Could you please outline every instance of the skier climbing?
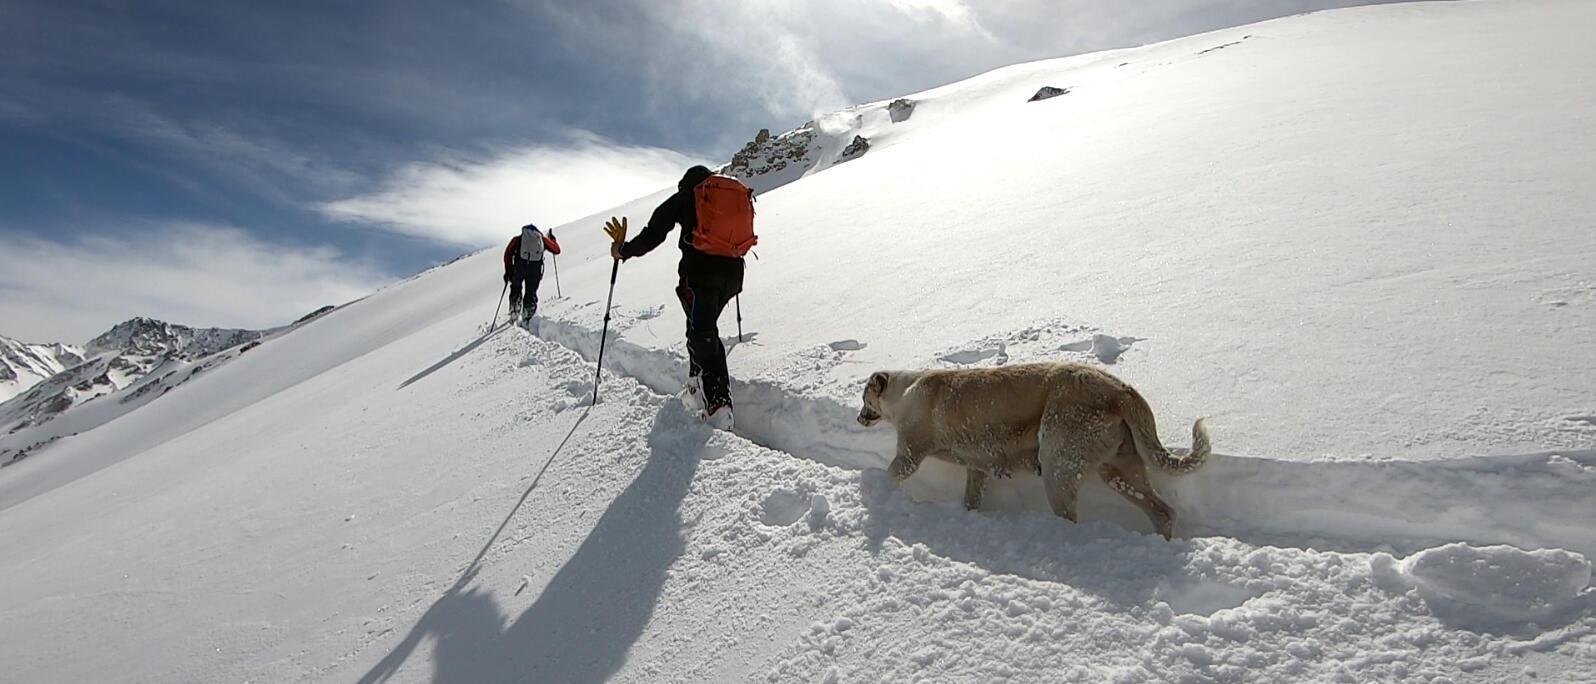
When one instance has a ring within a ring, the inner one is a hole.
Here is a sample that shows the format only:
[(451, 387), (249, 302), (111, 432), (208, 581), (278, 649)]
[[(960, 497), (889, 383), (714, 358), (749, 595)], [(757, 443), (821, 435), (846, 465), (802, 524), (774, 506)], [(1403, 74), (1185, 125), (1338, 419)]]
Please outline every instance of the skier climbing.
[(681, 225), (679, 279), (675, 292), (686, 314), (686, 336), (689, 359), (689, 382), (683, 394), (689, 404), (701, 405), (704, 418), (723, 427), (731, 427), (732, 404), (725, 349), (718, 332), (718, 319), (727, 304), (742, 291), (745, 253), (758, 241), (752, 231), (752, 192), (738, 180), (713, 173), (702, 165), (689, 168), (678, 184), (678, 190), (656, 207), (647, 225), (631, 241), (625, 241), (625, 220), (610, 219), (605, 228), (614, 239), (610, 252), (617, 261), (642, 256), (661, 244), (676, 225)]
[[(561, 251), (552, 231), (545, 236), (535, 225), (530, 223), (522, 227), (520, 233), (511, 238), (504, 253), (504, 281), (509, 284), (510, 320), (526, 324), (536, 312), (538, 301), (537, 292), (543, 273), (543, 260), (545, 251), (558, 255)], [(523, 283), (526, 291), (523, 297)]]

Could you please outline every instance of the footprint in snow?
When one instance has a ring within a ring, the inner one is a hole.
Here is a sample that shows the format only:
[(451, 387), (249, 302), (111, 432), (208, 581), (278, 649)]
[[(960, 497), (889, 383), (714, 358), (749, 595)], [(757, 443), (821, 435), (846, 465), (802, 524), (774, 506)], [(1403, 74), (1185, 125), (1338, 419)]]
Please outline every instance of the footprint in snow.
[(1092, 339), (1066, 344), (1060, 347), (1061, 351), (1090, 352), (1102, 363), (1110, 365), (1116, 363), (1118, 358), (1133, 344), (1146, 338), (1138, 338), (1126, 336), (1118, 337), (1102, 334), (1094, 334)]
[(591, 382), (572, 380), (564, 383), (561, 386), (567, 394), (573, 397), (580, 397), (584, 398), (590, 396), (593, 388)]
[(1006, 345), (1001, 345), (991, 348), (965, 350), (951, 353), (939, 357), (940, 360), (960, 365), (968, 365), (994, 358), (996, 365), (1001, 365), (1007, 361)]
[(866, 348), (866, 344), (854, 339), (846, 339), (829, 343), (829, 347), (834, 351), (859, 351)]
[(765, 525), (782, 527), (790, 525), (799, 520), (810, 508), (810, 498), (796, 491), (782, 489), (774, 492), (767, 496), (763, 502), (760, 521)]

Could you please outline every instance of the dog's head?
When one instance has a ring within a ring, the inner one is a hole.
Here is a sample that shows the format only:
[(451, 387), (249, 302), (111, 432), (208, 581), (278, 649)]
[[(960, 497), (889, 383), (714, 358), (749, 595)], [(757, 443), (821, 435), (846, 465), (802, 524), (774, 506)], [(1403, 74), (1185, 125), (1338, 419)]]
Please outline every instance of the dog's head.
[(884, 418), (881, 409), (881, 398), (887, 387), (889, 378), (887, 372), (874, 372), (865, 386), (862, 399), (863, 405), (858, 416), (858, 422), (866, 427), (873, 426)]

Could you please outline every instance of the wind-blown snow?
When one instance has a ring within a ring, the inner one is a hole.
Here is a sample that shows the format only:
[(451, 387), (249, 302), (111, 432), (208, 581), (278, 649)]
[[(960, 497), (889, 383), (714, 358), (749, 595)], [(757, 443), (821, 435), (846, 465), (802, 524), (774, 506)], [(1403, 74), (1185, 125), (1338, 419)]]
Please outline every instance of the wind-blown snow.
[[(490, 327), (501, 286), (494, 247), (325, 314), (94, 430), (61, 440), (0, 473), (0, 655), (17, 681), (1454, 681), (1587, 681), (1596, 662), (1589, 556), (1596, 551), (1596, 358), (1591, 121), (1596, 70), (1585, 43), (1596, 9), (1587, 3), (1486, 1), (1385, 6), (1305, 15), (1140, 48), (1025, 64), (915, 95), (912, 117), (893, 119), (884, 100), (822, 118), (826, 146), (864, 135), (869, 151), (842, 164), (827, 160), (758, 198), (760, 244), (740, 306), (723, 317), (737, 406), (736, 435), (700, 426), (672, 396), (686, 372), (671, 248), (621, 265), (605, 334), (610, 267), (598, 216), (557, 228), (565, 250), (531, 331)], [(980, 513), (959, 507), (962, 474), (934, 461), (902, 484), (885, 476), (893, 432), (854, 423), (863, 381), (873, 369), (996, 365), (1044, 359), (1097, 363), (1142, 390), (1177, 446), (1190, 420), (1206, 416), (1217, 454), (1196, 473), (1156, 481), (1177, 512), (1176, 540), (1157, 538), (1139, 512), (1094, 482), (1083, 491), (1080, 525), (1048, 514), (1035, 476), (997, 482)], [(603, 213), (641, 221), (663, 193)], [(607, 336), (596, 406), (591, 404), (600, 336)], [(1070, 92), (1027, 103), (1042, 85)]]

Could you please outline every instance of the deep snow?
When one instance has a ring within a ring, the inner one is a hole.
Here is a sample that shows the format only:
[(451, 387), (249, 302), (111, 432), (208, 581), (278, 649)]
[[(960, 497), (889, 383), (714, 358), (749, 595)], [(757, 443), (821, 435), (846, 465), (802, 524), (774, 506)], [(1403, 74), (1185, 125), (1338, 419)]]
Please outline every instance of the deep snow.
[[(610, 271), (599, 223), (612, 213), (641, 221), (661, 193), (561, 228), (560, 299), (549, 272), (534, 330), (488, 329), (499, 288), (496, 246), (342, 307), (191, 380), (154, 402), (0, 471), (0, 653), (16, 681), (1427, 681), (1588, 681), (1596, 662), (1590, 579), (1596, 475), (1596, 313), (1589, 164), (1596, 67), (1584, 43), (1596, 6), (1575, 2), (1489, 0), (1375, 7), (1298, 16), (1139, 48), (1019, 65), (916, 95), (912, 115), (896, 121), (882, 101), (817, 120), (827, 150), (863, 134), (871, 150), (763, 193), (738, 342), (734, 312), (724, 317), (738, 410), (736, 435), (699, 426), (672, 397), (685, 370), (670, 248), (620, 267), (597, 405), (589, 406)], [(1206, 415), (1218, 455), (1195, 474), (1157, 482), (1179, 514), (1174, 542), (1147, 533), (1146, 520), (1099, 485), (1084, 491), (1081, 525), (1048, 515), (1034, 476), (1001, 482), (978, 514), (958, 507), (959, 473), (933, 463), (901, 485), (884, 475), (893, 435), (853, 423), (864, 378), (875, 368), (988, 365), (1041, 359), (1099, 363), (1147, 395), (1175, 446), (1192, 418)], [(1048, 84), (1071, 92), (1028, 104)]]

